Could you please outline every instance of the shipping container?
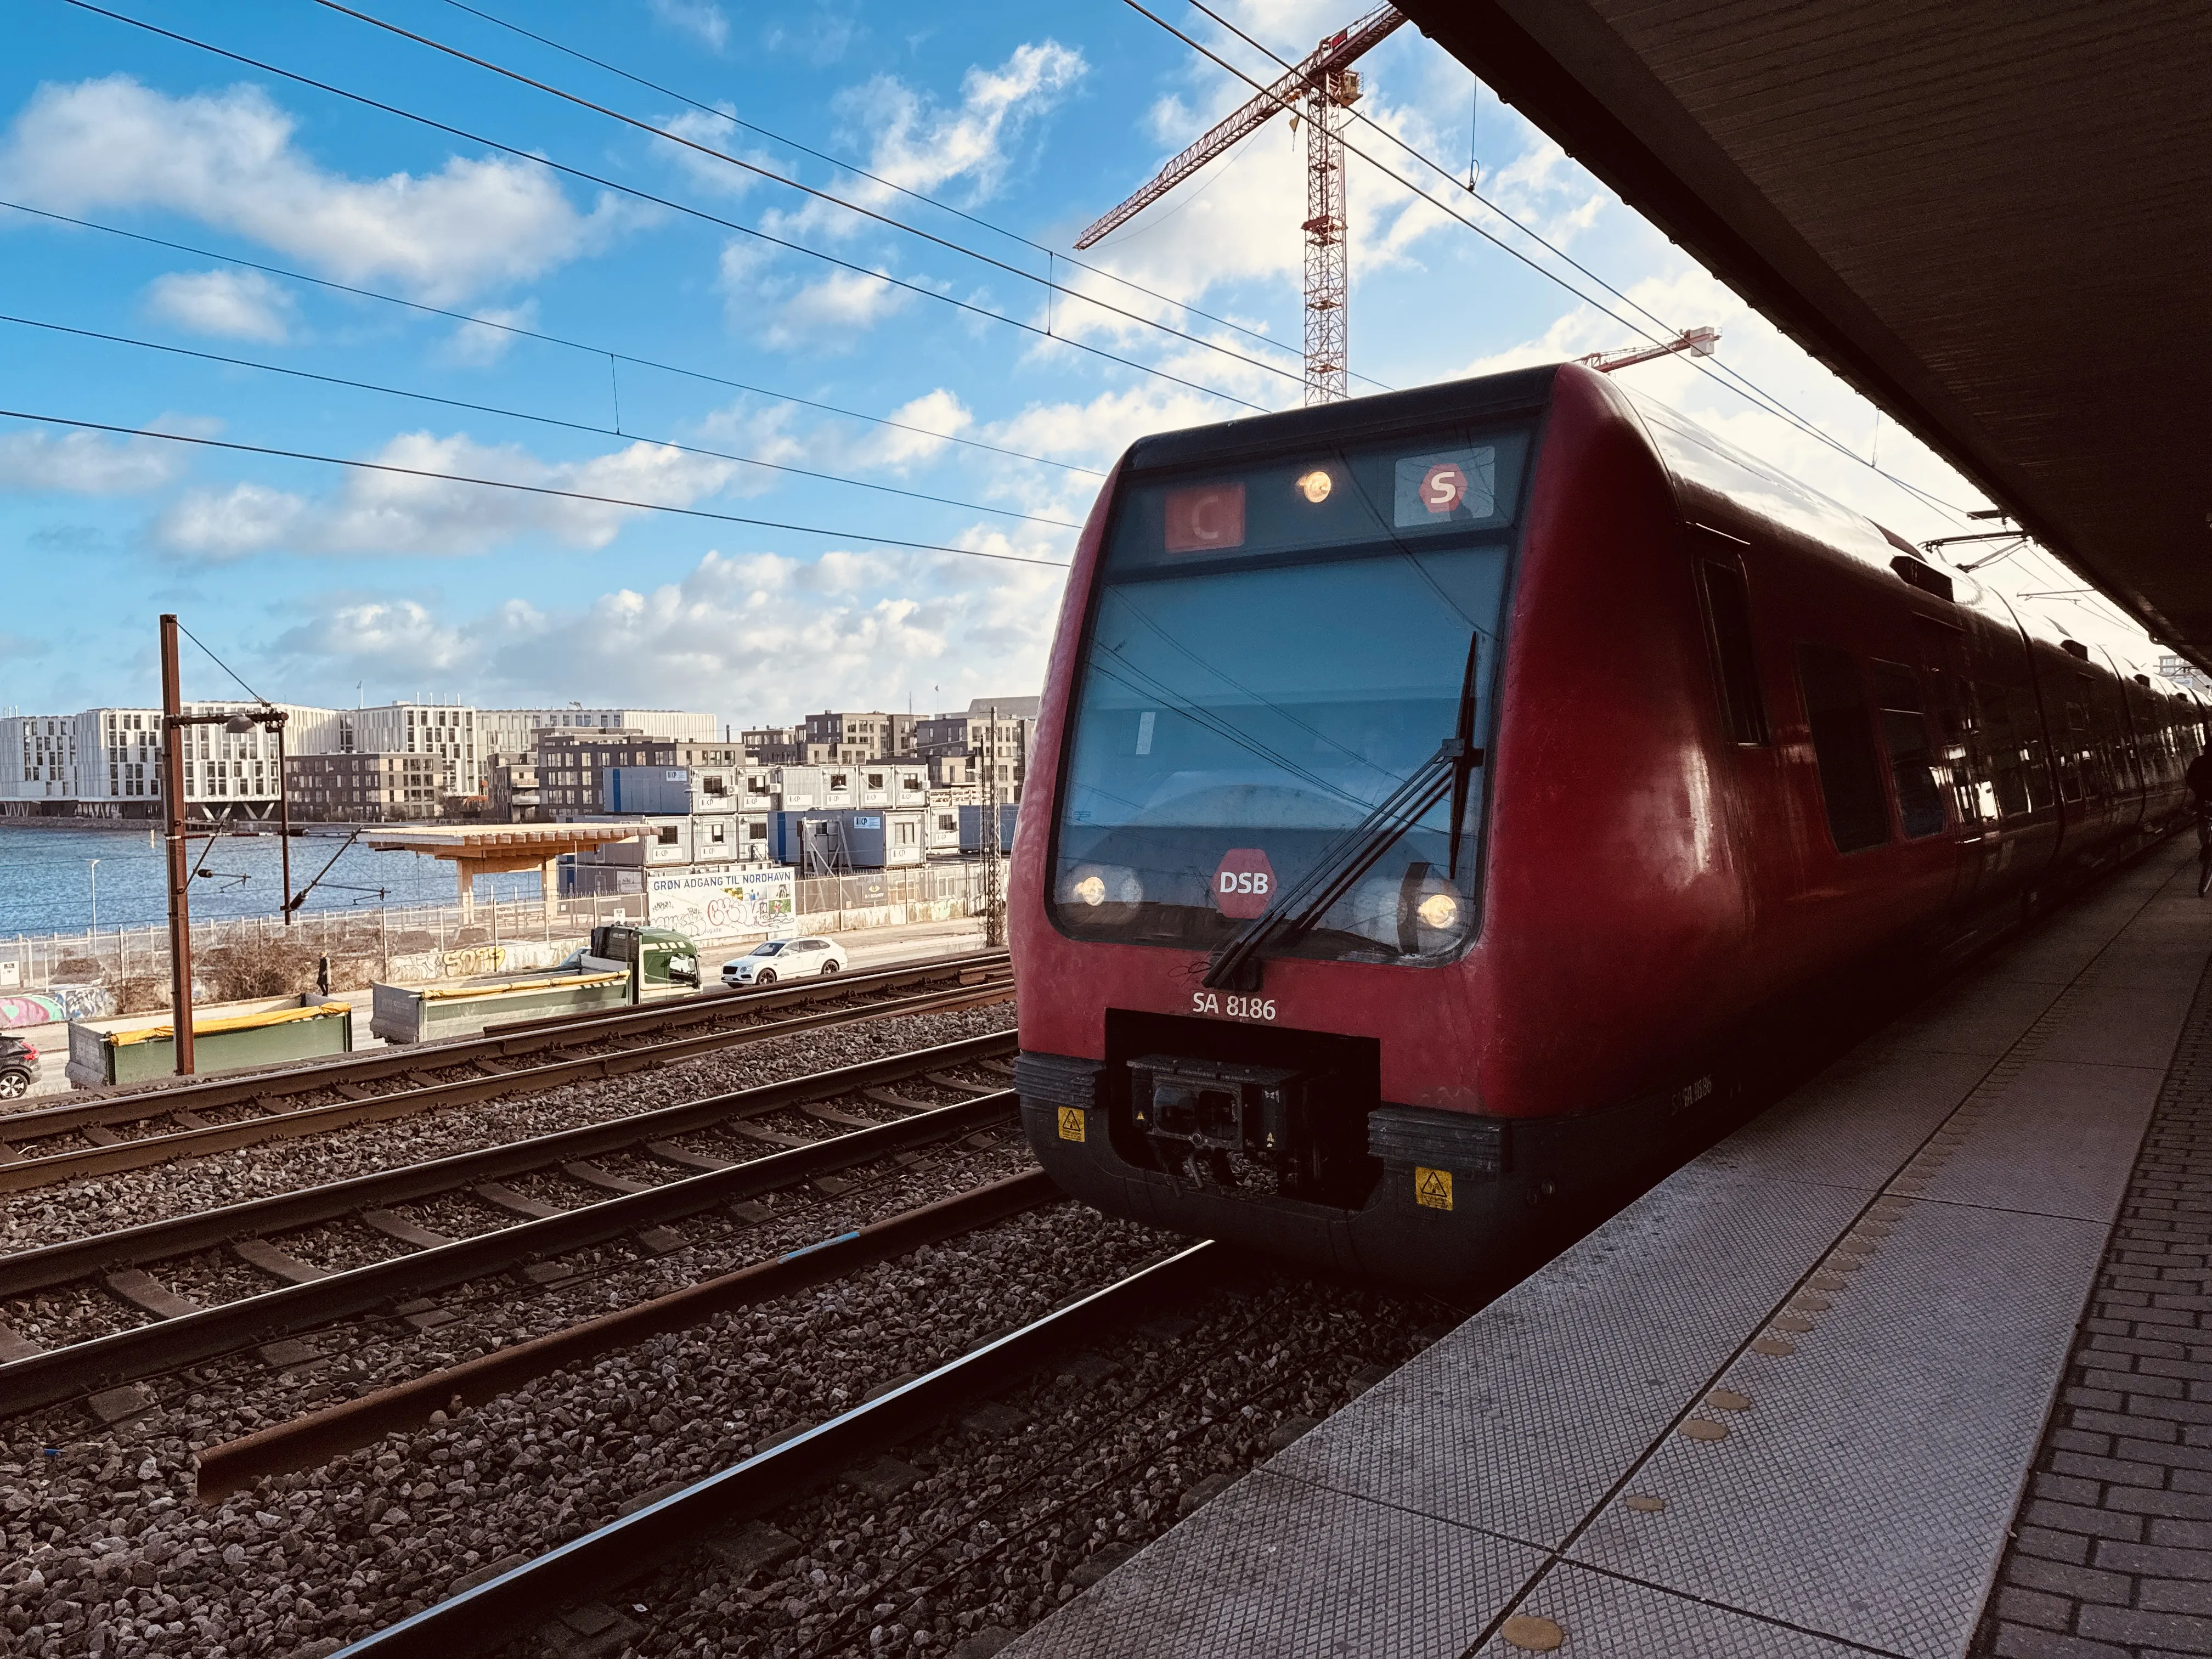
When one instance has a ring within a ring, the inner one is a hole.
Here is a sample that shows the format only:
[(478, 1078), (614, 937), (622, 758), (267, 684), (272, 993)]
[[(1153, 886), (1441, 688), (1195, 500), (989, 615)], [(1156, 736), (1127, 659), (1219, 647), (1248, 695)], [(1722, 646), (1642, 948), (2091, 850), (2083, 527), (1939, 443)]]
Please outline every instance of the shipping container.
[(931, 856), (956, 856), (961, 850), (959, 806), (947, 804), (926, 808), (927, 830), (926, 833), (927, 850)]
[(921, 864), (926, 859), (927, 826), (923, 811), (876, 810), (872, 811), (786, 811), (775, 815), (770, 843), (776, 862), (798, 866), (805, 875), (900, 867)]
[(737, 809), (738, 772), (731, 768), (611, 767), (605, 769), (605, 805), (610, 814), (659, 817), (685, 817), (726, 814)]
[[(980, 805), (963, 805), (959, 808), (959, 851), (964, 854), (980, 854), (984, 851), (983, 836), (986, 808)], [(998, 806), (999, 820), (998, 850), (1002, 856), (1010, 854), (1012, 847), (1018, 813), (1017, 805), (1004, 802)]]

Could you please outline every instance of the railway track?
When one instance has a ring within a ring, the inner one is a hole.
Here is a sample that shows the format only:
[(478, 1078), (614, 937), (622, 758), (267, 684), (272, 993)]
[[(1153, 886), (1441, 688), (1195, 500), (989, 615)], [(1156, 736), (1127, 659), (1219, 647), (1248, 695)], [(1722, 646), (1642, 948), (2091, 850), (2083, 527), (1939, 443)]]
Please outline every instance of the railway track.
[(691, 999), (669, 1006), (523, 1025), (463, 1041), (370, 1053), (339, 1062), (181, 1085), (0, 1116), (0, 1194), (413, 1115), (417, 1112), (640, 1070), (728, 1048), (859, 1020), (958, 1010), (1006, 1000), (1014, 994), (1006, 953), (997, 952), (814, 981), (771, 991)]
[[(0, 1401), (11, 1416), (111, 1389), (222, 1356), (259, 1348), (272, 1364), (301, 1364), (316, 1356), (295, 1339), (349, 1318), (389, 1310), (428, 1330), (454, 1317), (428, 1300), (441, 1291), (508, 1273), (557, 1283), (560, 1257), (614, 1240), (632, 1240), (653, 1255), (681, 1245), (670, 1224), (720, 1211), (742, 1224), (759, 1218), (746, 1207), (766, 1194), (811, 1182), (831, 1191), (842, 1171), (883, 1161), (909, 1161), (920, 1149), (998, 1128), (1018, 1117), (1007, 1059), (1016, 1046), (1012, 1033), (987, 1036), (285, 1194), (0, 1257), (0, 1297), (23, 1297), (90, 1282), (155, 1322), (44, 1351), (0, 1325)], [(219, 1248), (272, 1282), (272, 1289), (210, 1307), (200, 1306), (145, 1271), (147, 1266)], [(301, 1229), (345, 1219), (357, 1222), (407, 1252), (338, 1272), (295, 1256), (276, 1241)], [(465, 1239), (442, 1236), (397, 1212), (396, 1207), (445, 1194), (465, 1194), (520, 1220)], [(558, 1206), (509, 1183), (550, 1173), (585, 1203)], [(779, 1115), (834, 1131), (817, 1139), (764, 1126)], [(622, 1175), (605, 1166), (611, 1155), (637, 1174)], [(732, 1141), (756, 1155), (737, 1159)]]
[(974, 1410), (1059, 1356), (1127, 1324), (1153, 1316), (1215, 1267), (1219, 1248), (1202, 1242), (1182, 1249), (765, 1450), (350, 1644), (336, 1659), (447, 1659), (491, 1651), (530, 1635), (555, 1611), (587, 1601), (689, 1554), (724, 1529), (785, 1504), (869, 1455), (919, 1436), (948, 1418)]

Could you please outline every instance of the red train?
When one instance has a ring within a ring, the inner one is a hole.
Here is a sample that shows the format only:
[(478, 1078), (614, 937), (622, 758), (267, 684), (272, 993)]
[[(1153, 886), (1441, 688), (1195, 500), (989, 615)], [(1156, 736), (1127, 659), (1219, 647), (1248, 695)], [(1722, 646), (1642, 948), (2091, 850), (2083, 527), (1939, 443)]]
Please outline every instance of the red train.
[(1028, 1137), (1060, 1184), (1097, 1208), (1325, 1265), (1444, 1285), (1481, 1269), (1541, 1200), (1604, 1183), (1656, 1156), (1693, 1109), (1727, 1098), (1756, 1034), (1795, 999), (1965, 949), (2187, 817), (2182, 771), (2203, 744), (2202, 709), (2141, 665), (2150, 642), (2081, 617), (2073, 634), (1589, 370), (1560, 365), (1146, 438), (1118, 463), (1082, 534), (1054, 647), (1015, 851), (1010, 919), (1021, 994), (1019, 1085)]

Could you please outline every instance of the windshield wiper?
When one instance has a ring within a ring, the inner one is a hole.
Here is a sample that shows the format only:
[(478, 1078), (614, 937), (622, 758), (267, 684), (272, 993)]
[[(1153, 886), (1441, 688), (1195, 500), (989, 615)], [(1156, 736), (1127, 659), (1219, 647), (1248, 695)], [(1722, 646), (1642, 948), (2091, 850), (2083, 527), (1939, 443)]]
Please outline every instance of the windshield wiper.
[(1454, 735), (1388, 797), (1328, 848), (1301, 880), (1281, 890), (1265, 911), (1212, 955), (1202, 984), (1208, 988), (1248, 991), (1259, 988), (1261, 952), (1286, 946), (1312, 929), (1406, 832), (1448, 795), (1451, 802), (1448, 875), (1455, 881), (1462, 840), (1462, 825), (1473, 769), (1484, 764), (1485, 752), (1473, 744), (1475, 679), (1480, 635), (1471, 638)]

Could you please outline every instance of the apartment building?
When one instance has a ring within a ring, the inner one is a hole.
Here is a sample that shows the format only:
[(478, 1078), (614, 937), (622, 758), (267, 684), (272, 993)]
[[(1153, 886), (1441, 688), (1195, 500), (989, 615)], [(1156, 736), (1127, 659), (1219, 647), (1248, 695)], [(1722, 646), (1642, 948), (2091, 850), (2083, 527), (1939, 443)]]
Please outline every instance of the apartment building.
[(540, 732), (623, 731), (686, 742), (712, 744), (720, 733), (717, 721), (710, 714), (663, 709), (587, 708), (576, 702), (557, 708), (480, 708), (476, 711), (478, 736), (486, 753), (528, 753), (534, 749)]
[(915, 753), (929, 765), (932, 783), (942, 788), (994, 782), (1000, 799), (1015, 799), (1024, 781), (1040, 699), (1033, 697), (976, 699), (964, 713), (939, 714), (916, 723)]
[(589, 732), (573, 729), (542, 732), (534, 751), (539, 800), (544, 817), (560, 821), (609, 811), (604, 774), (607, 769), (636, 767), (744, 769), (747, 762), (738, 744), (720, 741), (689, 741), (660, 738), (638, 730)]
[(775, 726), (745, 729), (740, 732), (740, 746), (746, 760), (752, 763), (769, 766), (805, 763), (805, 728), (802, 726)]
[(21, 715), (0, 718), (0, 809), (27, 815), (33, 803), (42, 801), (72, 802), (76, 795), (77, 720), (75, 715)]
[(877, 711), (830, 711), (805, 716), (803, 741), (809, 752), (787, 763), (810, 764), (852, 763), (872, 760), (894, 760), (913, 757), (916, 720), (914, 715)]
[(286, 767), (290, 815), (296, 821), (369, 823), (418, 821), (439, 817), (447, 762), (431, 754), (404, 755), (356, 752), (287, 757)]
[(487, 817), (496, 823), (525, 823), (542, 821), (544, 816), (535, 751), (511, 752), (494, 750), (484, 757), (487, 776)]
[[(158, 708), (110, 707), (66, 716), (28, 715), (0, 718), (0, 813), (14, 816), (68, 816), (154, 819), (161, 817), (162, 715)], [(274, 817), (279, 789), (277, 735), (258, 723), (239, 734), (215, 724), (190, 726), (182, 734), (185, 805), (198, 817)], [(287, 717), (287, 741), (317, 744), (327, 739), (335, 711), (307, 706), (277, 705)], [(185, 704), (187, 714), (228, 714), (238, 707), (227, 702)]]

